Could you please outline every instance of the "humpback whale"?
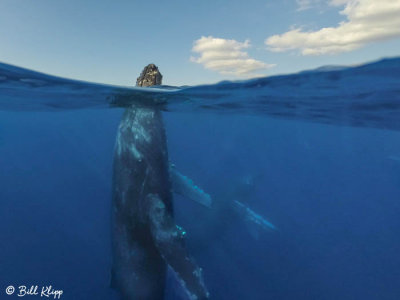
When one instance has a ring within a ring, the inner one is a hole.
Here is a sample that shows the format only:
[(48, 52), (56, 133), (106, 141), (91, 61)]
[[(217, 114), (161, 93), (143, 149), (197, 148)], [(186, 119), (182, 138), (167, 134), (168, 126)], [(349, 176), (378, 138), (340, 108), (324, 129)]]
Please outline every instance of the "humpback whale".
[[(111, 274), (111, 286), (118, 290), (123, 299), (163, 299), (166, 282), (166, 275), (168, 266), (173, 270), (190, 299), (207, 299), (209, 295), (202, 278), (202, 270), (188, 254), (185, 244), (185, 231), (175, 224), (173, 216), (172, 190), (171, 177), (177, 181), (174, 185), (181, 191), (185, 191), (186, 178), (169, 165), (165, 133), (161, 111), (157, 108), (151, 107), (142, 107), (135, 105), (126, 109), (119, 125), (114, 152), (112, 194), (112, 252), (113, 258)], [(162, 75), (154, 64), (146, 66), (137, 81), (137, 86), (145, 86), (161, 85)], [(194, 189), (193, 198), (199, 198), (198, 189)]]

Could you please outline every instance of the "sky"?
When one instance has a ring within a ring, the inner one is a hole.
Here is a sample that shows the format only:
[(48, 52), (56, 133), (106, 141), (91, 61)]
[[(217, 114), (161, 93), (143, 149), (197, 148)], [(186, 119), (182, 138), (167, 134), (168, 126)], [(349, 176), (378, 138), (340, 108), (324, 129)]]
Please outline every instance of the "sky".
[(59, 76), (95, 82), (127, 86), (133, 85), (145, 65), (155, 62), (163, 75), (163, 85), (192, 85), (213, 83), (224, 80), (241, 80), (261, 76), (293, 73), (326, 65), (355, 65), (387, 57), (400, 56), (400, 0), (204, 0), (200, 1), (174, 0), (165, 1), (159, 0), (146, 1), (126, 0), (0, 0), (0, 62), (7, 63)]

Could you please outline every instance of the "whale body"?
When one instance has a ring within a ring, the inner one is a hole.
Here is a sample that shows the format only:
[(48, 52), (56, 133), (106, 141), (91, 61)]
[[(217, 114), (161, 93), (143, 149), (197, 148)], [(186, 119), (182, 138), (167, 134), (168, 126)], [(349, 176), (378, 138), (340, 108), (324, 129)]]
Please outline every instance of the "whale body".
[[(167, 267), (170, 266), (177, 276), (189, 299), (205, 299), (209, 297), (202, 278), (202, 271), (187, 253), (185, 243), (185, 231), (175, 224), (173, 217), (173, 208), (166, 138), (161, 112), (157, 108), (132, 106), (125, 111), (118, 129), (114, 154), (113, 169), (112, 200), (112, 245), (113, 263), (111, 273), (111, 286), (119, 291), (123, 299), (163, 299), (165, 290)], [(148, 65), (143, 72), (154, 71)]]

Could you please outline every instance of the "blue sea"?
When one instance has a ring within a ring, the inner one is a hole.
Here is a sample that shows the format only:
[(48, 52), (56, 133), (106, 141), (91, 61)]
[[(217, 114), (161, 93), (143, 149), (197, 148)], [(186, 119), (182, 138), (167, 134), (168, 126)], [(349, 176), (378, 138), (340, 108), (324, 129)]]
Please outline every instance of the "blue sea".
[[(211, 209), (178, 195), (174, 196), (175, 222), (187, 232), (187, 249), (201, 267), (211, 299), (313, 299), (400, 300), (400, 58), (391, 58), (356, 67), (324, 68), (294, 74), (194, 87), (133, 88), (102, 85), (59, 78), (0, 63), (0, 299), (18, 299), (16, 294), (7, 296), (7, 286), (51, 286), (64, 292), (61, 299), (118, 299), (118, 294), (110, 288), (111, 248), (110, 220), (112, 163), (117, 128), (125, 107), (132, 105), (157, 106), (162, 110), (167, 134), (169, 158), (176, 168), (211, 197), (214, 203)], [(267, 230), (223, 209), (237, 200), (273, 225), (275, 229)], [(179, 285), (169, 277), (166, 299), (179, 299)]]

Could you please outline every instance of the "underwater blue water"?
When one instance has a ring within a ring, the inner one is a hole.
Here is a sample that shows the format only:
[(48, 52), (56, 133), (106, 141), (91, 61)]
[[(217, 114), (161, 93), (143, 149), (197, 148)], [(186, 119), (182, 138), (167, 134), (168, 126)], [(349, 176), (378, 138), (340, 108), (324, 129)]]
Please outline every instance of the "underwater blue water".
[(224, 197), (234, 198), (236, 187), (241, 184), (246, 176), (254, 176), (254, 185), (247, 191), (248, 199), (241, 198), (279, 228), (277, 232), (262, 232), (255, 240), (241, 220), (231, 219), (224, 223), (224, 214), (212, 216), (182, 199), (176, 199), (177, 204), (185, 207), (177, 212), (177, 218), (191, 235), (191, 250), (204, 268), (208, 286), (217, 299), (398, 299), (400, 292), (400, 236), (400, 163), (393, 158), (400, 148), (400, 133), (373, 129), (341, 127), (244, 116), (226, 117), (172, 115), (166, 117), (172, 159), (182, 171), (192, 176), (219, 201)]
[[(360, 118), (359, 112), (341, 110), (341, 117), (328, 109), (323, 120), (301, 113), (301, 107), (289, 108), (281, 115), (259, 114), (246, 104), (241, 96), (244, 83), (233, 84), (230, 94), (235, 103), (245, 109), (226, 108), (202, 109), (194, 99), (207, 101), (207, 88), (219, 90), (217, 86), (194, 90), (184, 109), (172, 109), (164, 114), (170, 160), (185, 174), (212, 196), (219, 210), (210, 210), (180, 196), (175, 197), (175, 221), (186, 230), (189, 251), (203, 269), (206, 284), (213, 299), (400, 299), (400, 147), (398, 87), (399, 75), (387, 68), (387, 74), (381, 70), (382, 78), (388, 77), (391, 84), (371, 87), (370, 99), (376, 109), (368, 109), (368, 118)], [(52, 109), (39, 109), (46, 101), (40, 102), (40, 91), (2, 88), (0, 83), (0, 240), (0, 299), (12, 299), (3, 292), (8, 285), (51, 285), (64, 291), (63, 299), (119, 299), (109, 286), (111, 259), (110, 215), (112, 159), (116, 132), (123, 110), (88, 105), (71, 110), (66, 102), (60, 107), (52, 105)], [(278, 229), (274, 231), (263, 231), (224, 211), (224, 204), (238, 199), (272, 222)], [(28, 97), (16, 106), (10, 104), (16, 90), (22, 95), (35, 94), (35, 106), (30, 106)], [(249, 99), (258, 99), (256, 88), (249, 87), (245, 90)], [(174, 283), (170, 283), (167, 299), (174, 299)], [(386, 104), (384, 109), (376, 104), (380, 95)], [(349, 116), (358, 118), (358, 123), (346, 122)], [(313, 108), (327, 107), (314, 100)], [(220, 96), (212, 99), (213, 106), (218, 106)], [(52, 100), (62, 99), (55, 90)], [(360, 98), (355, 98), (353, 104), (359, 104)], [(390, 92), (394, 97), (384, 98)]]

